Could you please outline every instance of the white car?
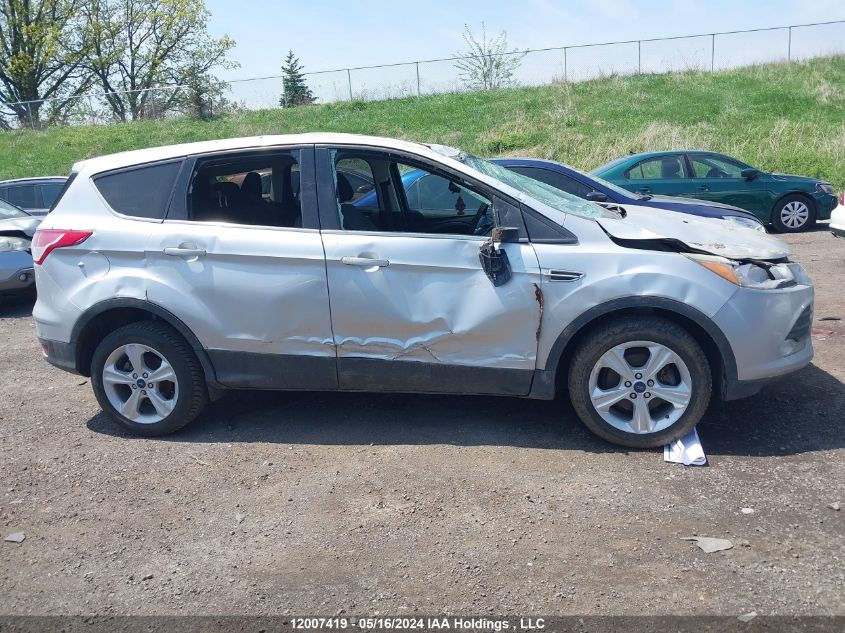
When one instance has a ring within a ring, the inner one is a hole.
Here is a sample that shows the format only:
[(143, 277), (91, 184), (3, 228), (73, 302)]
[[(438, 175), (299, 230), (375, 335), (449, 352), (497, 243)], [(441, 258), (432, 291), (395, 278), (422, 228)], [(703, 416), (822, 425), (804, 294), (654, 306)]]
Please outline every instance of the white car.
[(845, 192), (843, 192), (840, 197), (839, 205), (832, 211), (829, 227), (833, 235), (841, 238), (845, 238)]
[[(728, 399), (750, 395), (771, 379), (800, 369), (811, 361), (812, 282), (783, 243), (761, 232), (722, 221), (633, 206), (611, 210), (453, 148), (372, 137), (329, 133), (224, 140), (141, 150), (83, 161), (74, 166), (69, 186), (36, 233), (32, 250), (39, 296), (33, 313), (44, 356), (52, 364), (88, 376), (102, 409), (131, 431), (150, 436), (179, 430), (226, 389), (377, 391), (503, 395), (547, 399), (567, 390), (577, 414), (592, 431), (610, 441), (633, 447), (660, 446), (686, 433), (701, 419), (713, 394)], [(401, 178), (411, 169), (435, 176), (414, 187)], [(374, 184), (371, 190), (356, 189), (347, 174), (355, 172)], [(268, 174), (269, 190), (265, 195), (261, 174)]]

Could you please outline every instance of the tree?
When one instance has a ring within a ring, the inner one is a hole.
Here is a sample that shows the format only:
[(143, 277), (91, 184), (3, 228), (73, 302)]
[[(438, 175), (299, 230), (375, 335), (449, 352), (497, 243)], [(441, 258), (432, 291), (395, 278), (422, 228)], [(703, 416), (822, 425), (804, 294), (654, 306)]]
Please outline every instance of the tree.
[(313, 104), (316, 100), (311, 91), (308, 87), (303, 72), (303, 67), (294, 53), (290, 50), (282, 65), (283, 81), (283, 92), (279, 101), (280, 106), (286, 108)]
[(484, 22), (482, 22), (482, 31), (480, 40), (474, 36), (469, 27), (466, 23), (463, 38), (468, 48), (455, 54), (459, 59), (454, 64), (461, 72), (461, 78), (470, 88), (485, 89), (491, 89), (513, 85), (513, 75), (520, 65), (522, 60), (526, 54), (515, 49), (509, 52), (506, 32), (502, 31), (496, 36), (488, 39)]
[(204, 86), (203, 93), (212, 85), (221, 86), (212, 73), (215, 69), (236, 67), (225, 57), (235, 43), (226, 36), (216, 39), (207, 34), (208, 13), (203, 0), (86, 0), (87, 33), (90, 45), (86, 64), (104, 91), (103, 99), (115, 118), (122, 121), (158, 117), (183, 107), (192, 90), (196, 98), (197, 86)]
[[(77, 97), (90, 86), (83, 65), (86, 48), (86, 40), (79, 15), (81, 0), (0, 0), (0, 100), (6, 113), (16, 117), (19, 125), (36, 127), (40, 125), (43, 111), (47, 111), (50, 117), (60, 117), (67, 108), (73, 105)], [(44, 99), (50, 99), (48, 108), (44, 108)]]

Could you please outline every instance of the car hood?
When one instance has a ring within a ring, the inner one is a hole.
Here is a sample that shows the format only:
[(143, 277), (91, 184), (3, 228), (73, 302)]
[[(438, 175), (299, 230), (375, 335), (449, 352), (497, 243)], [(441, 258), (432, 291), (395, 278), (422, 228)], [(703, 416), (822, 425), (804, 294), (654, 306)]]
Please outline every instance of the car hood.
[(791, 181), (811, 184), (820, 183), (827, 183), (828, 181), (822, 179), (810, 177), (778, 173), (771, 173), (770, 176), (781, 181)]
[(626, 211), (626, 217), (621, 219), (601, 217), (596, 220), (607, 234), (624, 243), (641, 242), (645, 245), (660, 242), (683, 245), (691, 252), (706, 253), (739, 260), (750, 259), (773, 260), (787, 257), (791, 251), (787, 245), (774, 237), (756, 230), (742, 227), (720, 219), (707, 218), (681, 214), (656, 208), (637, 205), (613, 205)]
[(734, 211), (743, 211), (743, 213), (747, 213), (738, 207), (713, 201), (708, 200), (660, 195), (655, 195), (649, 200), (668, 203), (676, 203), (682, 205), (686, 205), (703, 206)]
[(29, 216), (25, 217), (18, 217), (14, 218), (0, 219), (0, 234), (7, 233), (15, 233), (22, 232), (31, 237), (32, 237), (42, 219)]

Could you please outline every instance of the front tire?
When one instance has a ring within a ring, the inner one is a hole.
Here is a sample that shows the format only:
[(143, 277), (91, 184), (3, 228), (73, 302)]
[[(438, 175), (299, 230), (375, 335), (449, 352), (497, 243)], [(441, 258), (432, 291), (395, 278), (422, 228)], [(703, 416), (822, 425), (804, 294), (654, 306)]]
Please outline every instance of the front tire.
[(776, 202), (772, 212), (772, 224), (779, 232), (788, 233), (795, 233), (810, 229), (816, 223), (816, 211), (814, 203), (806, 197), (801, 195), (789, 195)]
[(712, 382), (709, 363), (700, 346), (688, 332), (674, 322), (658, 317), (635, 316), (609, 322), (596, 328), (579, 344), (572, 357), (569, 369), (569, 392), (573, 407), (582, 421), (593, 433), (612, 443), (633, 448), (644, 448), (662, 446), (688, 433), (701, 419), (710, 401)]
[(143, 436), (155, 436), (175, 432), (191, 422), (202, 410), (207, 402), (208, 396), (202, 368), (193, 350), (177, 332), (168, 326), (156, 322), (140, 321), (120, 327), (105, 337), (94, 352), (91, 365), (91, 379), (94, 393), (104, 412), (129, 431)]

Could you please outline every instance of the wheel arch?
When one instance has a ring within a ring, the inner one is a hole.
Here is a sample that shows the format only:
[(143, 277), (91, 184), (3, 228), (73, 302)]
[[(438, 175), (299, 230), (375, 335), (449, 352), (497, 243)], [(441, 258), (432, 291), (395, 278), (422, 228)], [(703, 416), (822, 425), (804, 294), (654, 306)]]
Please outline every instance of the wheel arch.
[(688, 331), (702, 348), (709, 362), (716, 394), (723, 394), (727, 383), (735, 381), (737, 377), (736, 359), (728, 339), (718, 326), (706, 315), (699, 310), (677, 300), (659, 297), (626, 297), (599, 304), (580, 315), (562, 331), (551, 348), (544, 370), (537, 372), (531, 394), (537, 397), (552, 397), (565, 383), (570, 360), (573, 352), (586, 335), (596, 327), (611, 320), (632, 315), (643, 315), (660, 316), (676, 323)]
[(129, 323), (140, 321), (160, 321), (166, 323), (180, 334), (188, 343), (196, 354), (204, 371), (206, 381), (209, 386), (217, 386), (216, 374), (206, 351), (199, 340), (187, 325), (171, 312), (154, 303), (142, 299), (130, 298), (114, 298), (96, 304), (88, 309), (77, 321), (71, 334), (71, 341), (75, 343), (75, 360), (77, 371), (85, 376), (90, 376), (91, 361), (98, 341), (115, 329)]

